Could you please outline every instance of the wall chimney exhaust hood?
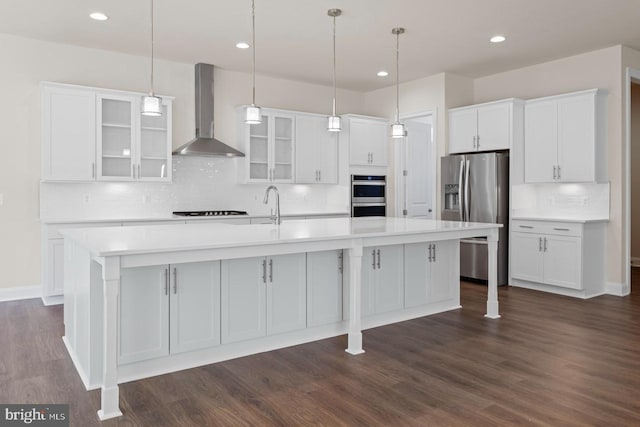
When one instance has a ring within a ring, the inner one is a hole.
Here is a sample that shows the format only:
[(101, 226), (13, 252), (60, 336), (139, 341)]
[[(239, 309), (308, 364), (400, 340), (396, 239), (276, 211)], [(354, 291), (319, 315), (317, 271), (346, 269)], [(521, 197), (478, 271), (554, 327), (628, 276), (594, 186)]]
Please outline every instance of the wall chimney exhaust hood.
[(209, 64), (199, 63), (195, 65), (195, 116), (196, 122), (195, 139), (192, 140), (178, 148), (173, 152), (174, 155), (197, 156), (230, 157), (244, 157), (243, 153), (214, 138), (214, 66)]

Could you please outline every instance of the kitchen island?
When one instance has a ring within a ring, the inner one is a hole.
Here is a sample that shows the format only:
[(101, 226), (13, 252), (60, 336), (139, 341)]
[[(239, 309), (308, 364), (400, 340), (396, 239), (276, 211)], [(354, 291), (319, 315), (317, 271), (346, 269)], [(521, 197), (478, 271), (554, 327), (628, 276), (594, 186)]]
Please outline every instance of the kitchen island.
[(464, 238), (487, 237), (489, 278), (486, 318), (499, 318), (497, 294), (497, 244), (500, 225), (398, 218), (338, 218), (291, 221), (280, 225), (262, 224), (246, 225), (200, 224), (78, 229), (65, 230), (64, 342), (87, 389), (101, 388), (100, 420), (120, 416), (118, 384), (138, 379), (348, 333), (347, 352), (354, 355), (362, 353), (362, 330), (452, 309), (459, 308), (459, 241)]

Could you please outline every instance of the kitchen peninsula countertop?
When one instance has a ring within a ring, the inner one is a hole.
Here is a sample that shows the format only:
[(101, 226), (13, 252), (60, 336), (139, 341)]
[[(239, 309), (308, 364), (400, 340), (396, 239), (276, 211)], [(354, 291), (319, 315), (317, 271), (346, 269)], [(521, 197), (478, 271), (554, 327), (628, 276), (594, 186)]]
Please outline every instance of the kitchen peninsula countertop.
[(582, 223), (588, 223), (609, 222), (608, 218), (581, 217), (548, 216), (526, 215), (513, 215), (510, 219), (515, 220), (540, 221), (555, 222)]

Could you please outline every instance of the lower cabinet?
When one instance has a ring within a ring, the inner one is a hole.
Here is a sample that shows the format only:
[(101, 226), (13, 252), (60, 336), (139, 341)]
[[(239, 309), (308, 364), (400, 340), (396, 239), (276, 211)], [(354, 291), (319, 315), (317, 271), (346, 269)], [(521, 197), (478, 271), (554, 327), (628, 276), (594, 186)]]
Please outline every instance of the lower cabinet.
[(362, 316), (375, 314), (402, 309), (404, 304), (403, 254), (404, 250), (403, 245), (389, 245), (391, 246), (369, 247), (363, 248), (362, 269)]
[(343, 320), (342, 312), (343, 308), (343, 250), (313, 252), (307, 253), (307, 270), (306, 274), (307, 290), (307, 326), (311, 327), (324, 325), (339, 322)]
[(220, 261), (193, 263), (122, 269), (119, 302), (119, 335), (118, 362), (124, 364), (214, 346), (220, 344)]
[(456, 280), (455, 270), (456, 264), (450, 261), (454, 259), (458, 250), (457, 241), (442, 241), (434, 243), (418, 243), (405, 245), (404, 260), (404, 304), (406, 308), (449, 300), (454, 297), (458, 287), (452, 284), (452, 280)]
[(267, 257), (257, 257), (222, 261), (221, 284), (221, 339), (223, 344), (246, 340), (306, 328), (306, 253)]

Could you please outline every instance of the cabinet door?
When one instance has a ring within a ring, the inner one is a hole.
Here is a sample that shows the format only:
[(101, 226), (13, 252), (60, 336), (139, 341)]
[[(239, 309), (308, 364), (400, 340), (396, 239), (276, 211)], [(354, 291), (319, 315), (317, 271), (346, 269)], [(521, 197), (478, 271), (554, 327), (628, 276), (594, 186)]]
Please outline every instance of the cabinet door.
[(383, 122), (373, 121), (369, 123), (368, 130), (369, 140), (371, 155), (371, 165), (376, 166), (387, 166), (388, 129), (387, 124)]
[(404, 304), (405, 308), (423, 305), (428, 302), (428, 289), (430, 278), (431, 263), (429, 260), (429, 244), (425, 243), (416, 243), (414, 244), (406, 244), (404, 251)]
[(147, 116), (140, 114), (139, 118), (140, 122), (140, 133), (138, 154), (136, 175), (136, 179), (143, 181), (171, 181), (171, 152), (172, 148), (171, 139), (171, 129), (172, 115), (171, 102), (163, 97), (162, 116)]
[(343, 282), (342, 263), (342, 250), (335, 251), (311, 252), (307, 254), (307, 325), (311, 327), (334, 323), (341, 321), (343, 308), (342, 303)]
[(375, 312), (380, 313), (401, 309), (404, 305), (404, 288), (403, 245), (393, 245), (391, 246), (382, 246), (376, 249), (376, 260), (374, 300)]
[(85, 91), (45, 87), (43, 91), (42, 110), (43, 117), (42, 128), (42, 179), (50, 180), (90, 181), (95, 179), (95, 146), (96, 142), (95, 113), (96, 104), (94, 93)]
[(246, 340), (264, 336), (266, 332), (265, 320), (266, 282), (263, 269), (263, 262), (267, 263), (264, 257), (256, 257), (221, 261), (221, 340), (223, 344)]
[(368, 123), (365, 121), (354, 119), (349, 119), (349, 142), (350, 164), (353, 165), (364, 165), (366, 166), (370, 165), (370, 147), (368, 141)]
[(525, 119), (524, 164), (525, 182), (529, 183), (544, 182), (554, 182), (553, 169), (557, 164), (557, 101), (540, 101), (542, 102), (528, 103), (525, 106)]
[(168, 266), (153, 266), (151, 267), (125, 268), (121, 269), (121, 279), (119, 301), (119, 315), (118, 334), (119, 338), (118, 363), (123, 364), (169, 355), (169, 336), (168, 329), (169, 325)]
[(268, 265), (267, 292), (267, 334), (271, 335), (306, 328), (306, 253), (270, 257), (267, 259)]
[(274, 114), (272, 128), (273, 135), (272, 142), (272, 180), (278, 182), (293, 182), (294, 178), (294, 160), (295, 156), (294, 145), (294, 115)]
[(475, 151), (474, 142), (477, 132), (477, 111), (474, 107), (468, 109), (458, 110), (449, 112), (449, 154), (470, 152)]
[[(377, 274), (375, 269), (376, 261), (376, 248), (368, 247), (363, 249), (361, 278), (361, 313), (362, 317), (368, 316), (375, 313), (375, 291)], [(345, 318), (348, 318), (349, 313), (348, 300), (346, 305), (345, 303)], [(344, 295), (349, 296), (348, 288), (347, 291)]]
[(338, 184), (338, 166), (339, 162), (338, 153), (338, 136), (337, 132), (330, 132), (326, 130), (326, 122), (323, 121), (323, 130), (322, 137), (318, 146), (318, 167), (319, 173), (318, 178), (318, 182), (325, 184)]
[(220, 344), (220, 261), (210, 262), (190, 263), (171, 265), (170, 315), (170, 350), (172, 354), (177, 353), (211, 347)]
[(556, 236), (548, 235), (546, 237), (544, 257), (544, 283), (559, 286), (575, 289), (582, 289), (581, 266), (581, 238), (577, 237)]
[(511, 235), (511, 274), (513, 278), (518, 279), (539, 282), (543, 282), (543, 263), (541, 235), (532, 233), (525, 233), (513, 232)]
[(477, 143), (476, 147), (477, 151), (484, 151), (505, 150), (510, 149), (510, 104), (497, 104), (495, 105), (490, 105), (478, 108), (477, 113), (478, 120), (477, 127)]
[(136, 124), (137, 111), (134, 107), (138, 102), (131, 97), (119, 96), (110, 96), (97, 95), (97, 114), (98, 122), (97, 141), (98, 163), (98, 180), (133, 180), (137, 173), (135, 146)]
[(595, 181), (595, 100), (594, 95), (584, 95), (582, 96), (574, 96), (558, 100), (558, 166), (560, 167), (559, 180), (565, 182), (584, 182)]
[(268, 115), (262, 115), (262, 122), (259, 124), (248, 125), (242, 124), (246, 130), (248, 139), (246, 160), (248, 173), (247, 180), (252, 181), (266, 181), (270, 179), (270, 166), (269, 162), (270, 152), (269, 138), (270, 130), (270, 124)]
[(321, 117), (309, 116), (296, 116), (296, 151), (296, 173), (296, 177), (295, 181), (298, 183), (318, 183), (318, 153), (321, 152), (320, 145), (324, 142), (321, 137), (322, 133), (328, 133), (327, 129), (322, 129), (324, 122)]
[(459, 246), (456, 241), (441, 241), (432, 244), (432, 259), (430, 264), (431, 274), (427, 289), (427, 303), (433, 303), (440, 302), (452, 299), (459, 293), (459, 278), (455, 274), (455, 266), (459, 264)]

